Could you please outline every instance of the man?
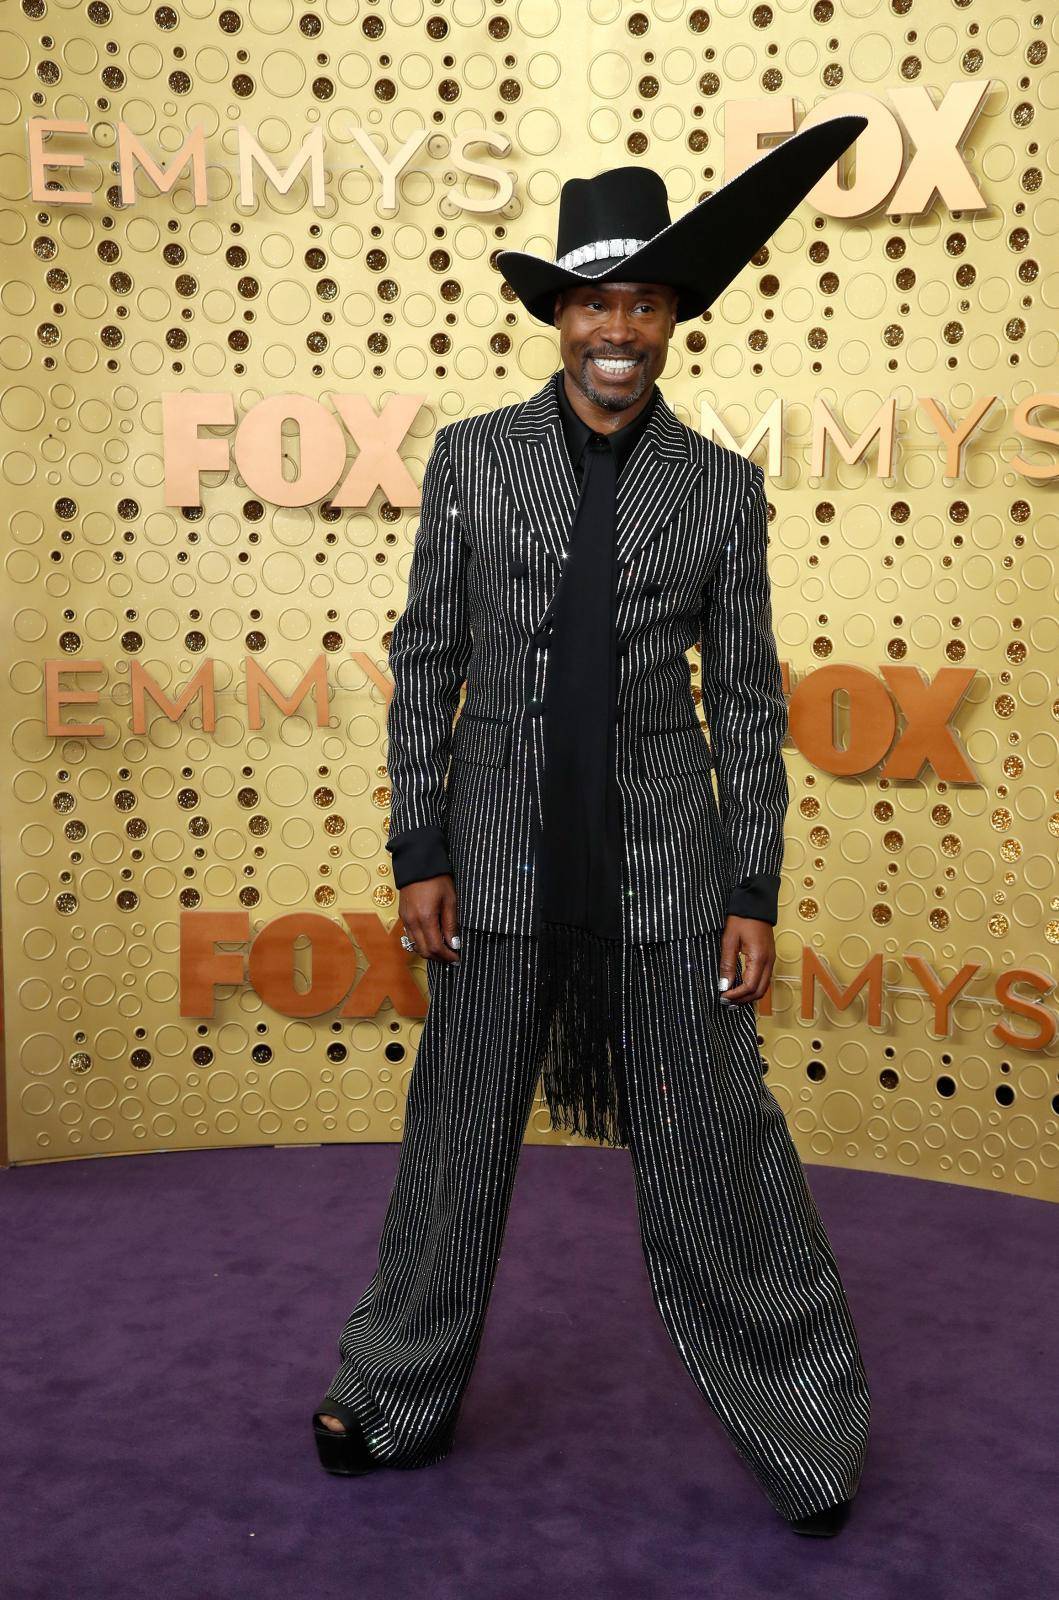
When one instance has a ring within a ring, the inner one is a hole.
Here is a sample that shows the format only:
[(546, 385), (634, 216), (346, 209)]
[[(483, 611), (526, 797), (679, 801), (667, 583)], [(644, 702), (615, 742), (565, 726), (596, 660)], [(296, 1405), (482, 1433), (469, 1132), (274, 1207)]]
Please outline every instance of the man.
[[(771, 980), (788, 787), (780, 746), (788, 724), (771, 620), (763, 472), (680, 423), (657, 388), (677, 322), (700, 312), (859, 132), (865, 119), (842, 118), (805, 130), (671, 224), (661, 178), (629, 167), (563, 185), (556, 263), (505, 250), (497, 262), (531, 314), (559, 329), (562, 366), (530, 400), (442, 427), (426, 474), (407, 605), (391, 640), (390, 774), (394, 783), (390, 840), (406, 947), (426, 956), (430, 1003), (409, 1088), (404, 1141), (375, 1271), (338, 1341), (342, 1364), (313, 1420), (320, 1460), (330, 1472), (421, 1466), (445, 1457), (483, 1329), (525, 1125), (540, 1074), (553, 1123), (631, 1149), (644, 1253), (656, 1305), (691, 1376), (778, 1511), (798, 1533), (833, 1535), (846, 1520), (865, 1457), (870, 1403), (863, 1362), (833, 1255), (780, 1109), (763, 1081), (753, 1008)], [(709, 743), (698, 724), (686, 655), (699, 642)], [(462, 682), (467, 702), (452, 729)]]

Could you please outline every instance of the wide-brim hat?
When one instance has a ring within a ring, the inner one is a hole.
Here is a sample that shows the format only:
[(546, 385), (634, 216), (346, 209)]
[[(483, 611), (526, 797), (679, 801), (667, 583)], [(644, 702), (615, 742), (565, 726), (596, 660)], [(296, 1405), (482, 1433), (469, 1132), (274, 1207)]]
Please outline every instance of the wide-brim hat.
[(677, 321), (702, 314), (868, 125), (864, 115), (840, 115), (804, 128), (766, 152), (675, 221), (670, 218), (665, 180), (651, 168), (630, 165), (610, 169), (587, 179), (571, 178), (562, 185), (555, 261), (512, 249), (497, 252), (497, 266), (528, 311), (538, 320), (552, 327), (555, 293), (568, 286), (615, 281), (668, 284), (678, 290)]

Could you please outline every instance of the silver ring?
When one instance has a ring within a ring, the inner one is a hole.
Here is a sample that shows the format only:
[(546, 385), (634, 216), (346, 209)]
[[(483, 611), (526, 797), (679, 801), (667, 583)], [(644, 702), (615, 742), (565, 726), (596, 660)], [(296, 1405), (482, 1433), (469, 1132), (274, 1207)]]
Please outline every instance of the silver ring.
[(400, 940), (403, 947), (410, 952), (414, 952), (416, 947), (413, 939), (406, 934), (402, 934)]

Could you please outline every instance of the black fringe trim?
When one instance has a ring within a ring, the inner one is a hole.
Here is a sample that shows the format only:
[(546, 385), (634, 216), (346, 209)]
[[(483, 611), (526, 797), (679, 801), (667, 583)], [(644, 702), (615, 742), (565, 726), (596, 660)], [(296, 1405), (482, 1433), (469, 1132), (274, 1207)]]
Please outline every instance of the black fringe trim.
[(621, 1044), (620, 945), (617, 939), (603, 938), (579, 927), (543, 922), (540, 931), (540, 993), (545, 1031), (542, 1078), (553, 1130), (563, 1129), (614, 1147), (629, 1146), (628, 1106)]

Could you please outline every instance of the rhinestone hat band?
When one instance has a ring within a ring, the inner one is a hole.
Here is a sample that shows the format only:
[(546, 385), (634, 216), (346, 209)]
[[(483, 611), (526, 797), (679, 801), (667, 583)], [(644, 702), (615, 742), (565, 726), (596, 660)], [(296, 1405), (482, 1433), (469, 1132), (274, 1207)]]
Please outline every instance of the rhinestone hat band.
[(586, 262), (607, 258), (623, 258), (645, 245), (647, 241), (639, 238), (620, 238), (618, 239), (600, 240), (575, 248), (556, 260), (555, 264), (564, 269), (574, 269)]

